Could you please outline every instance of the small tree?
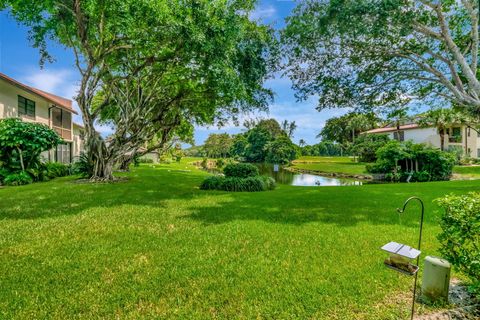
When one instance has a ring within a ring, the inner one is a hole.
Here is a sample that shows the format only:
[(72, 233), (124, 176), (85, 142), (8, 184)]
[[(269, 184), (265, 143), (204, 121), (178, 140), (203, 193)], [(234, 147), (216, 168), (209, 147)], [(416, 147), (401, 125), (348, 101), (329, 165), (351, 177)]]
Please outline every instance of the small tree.
[(466, 117), (459, 112), (452, 109), (433, 109), (426, 112), (422, 117), (419, 122), (420, 126), (427, 127), (433, 126), (437, 128), (440, 138), (440, 149), (443, 151), (445, 148), (445, 137), (447, 128), (453, 124), (458, 124), (466, 122)]
[(470, 278), (473, 290), (480, 298), (480, 194), (476, 193), (470, 193), (462, 196), (450, 195), (438, 200), (439, 205), (445, 209), (445, 213), (442, 217), (440, 224), (442, 228), (442, 232), (439, 236), (439, 240), (441, 244), (441, 251), (445, 258), (455, 266), (460, 271)]
[(355, 155), (359, 155), (359, 161), (364, 162), (375, 162), (377, 158), (376, 153), (378, 149), (382, 147), (390, 140), (388, 135), (369, 134), (363, 134), (358, 137), (351, 147), (351, 152)]
[(37, 123), (24, 122), (19, 119), (14, 118), (0, 120), (0, 166), (4, 167), (11, 172), (20, 171), (24, 171), (35, 166), (40, 160), (40, 154), (55, 147), (63, 141), (56, 132), (52, 130), (45, 125)]
[(287, 164), (296, 159), (298, 156), (299, 151), (297, 146), (287, 137), (280, 137), (273, 141), (269, 143), (266, 147), (266, 162), (276, 164)]

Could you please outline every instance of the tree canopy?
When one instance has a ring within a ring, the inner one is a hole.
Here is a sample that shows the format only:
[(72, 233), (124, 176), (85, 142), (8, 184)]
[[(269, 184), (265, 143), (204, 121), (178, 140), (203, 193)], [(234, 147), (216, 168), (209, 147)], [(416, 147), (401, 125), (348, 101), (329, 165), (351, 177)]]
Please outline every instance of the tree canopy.
[(10, 171), (24, 171), (39, 163), (41, 153), (55, 147), (63, 141), (57, 133), (43, 124), (38, 123), (24, 122), (16, 118), (0, 119), (0, 168), (5, 168)]
[(362, 114), (351, 112), (339, 117), (334, 117), (327, 120), (324, 127), (321, 131), (318, 136), (325, 140), (337, 142), (345, 147), (350, 143), (354, 142), (355, 138), (362, 132), (375, 128), (378, 124), (378, 119), (372, 114)]
[[(87, 152), (96, 166), (95, 175), (101, 178), (111, 179), (111, 168), (125, 153), (132, 152), (155, 136), (169, 137), (176, 128), (182, 125), (221, 123), (243, 111), (265, 109), (272, 93), (263, 87), (263, 82), (267, 78), (274, 59), (272, 54), (275, 43), (272, 30), (249, 19), (247, 13), (254, 8), (255, 0), (218, 1), (202, 0), (174, 1), (120, 0), (99, 1), (95, 0), (54, 0), (50, 1), (30, 0), (10, 0), (2, 2), (1, 8), (8, 8), (16, 19), (30, 28), (30, 35), (34, 46), (40, 49), (43, 61), (50, 59), (46, 39), (52, 39), (73, 50), (81, 77), (79, 92), (76, 98), (85, 123)], [(110, 121), (115, 131), (108, 144), (96, 132), (94, 126), (99, 120)]]
[(480, 81), (478, 77), (479, 13), (478, 0), (448, 1), (418, 0), (333, 0), (327, 1), (307, 0), (301, 2), (288, 19), (286, 28), (281, 35), (287, 57), (286, 72), (294, 82), (298, 98), (305, 99), (311, 95), (319, 95), (318, 109), (341, 107), (369, 109), (379, 106), (398, 106), (420, 101), (424, 104), (438, 105), (442, 103), (456, 105), (476, 113), (480, 113)]

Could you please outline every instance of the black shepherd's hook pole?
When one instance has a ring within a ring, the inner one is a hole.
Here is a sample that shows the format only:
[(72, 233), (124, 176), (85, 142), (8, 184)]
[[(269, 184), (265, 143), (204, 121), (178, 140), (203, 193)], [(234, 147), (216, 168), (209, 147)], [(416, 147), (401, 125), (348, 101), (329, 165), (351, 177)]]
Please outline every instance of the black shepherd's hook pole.
[[(409, 197), (404, 204), (402, 209), (397, 209), (398, 213), (404, 213), (406, 207), (410, 201), (415, 200), (419, 201), (421, 205), (421, 212), (420, 229), (418, 245), (418, 249), (420, 252), (421, 248), (421, 244), (423, 227), (424, 213), (424, 205), (423, 201), (419, 198), (414, 196), (415, 197)], [(415, 305), (416, 291), (417, 285), (418, 271), (417, 273), (416, 271), (415, 276), (412, 305), (411, 314), (411, 319), (413, 320)], [(420, 254), (417, 258), (417, 266), (420, 266), (419, 262), (420, 256)]]

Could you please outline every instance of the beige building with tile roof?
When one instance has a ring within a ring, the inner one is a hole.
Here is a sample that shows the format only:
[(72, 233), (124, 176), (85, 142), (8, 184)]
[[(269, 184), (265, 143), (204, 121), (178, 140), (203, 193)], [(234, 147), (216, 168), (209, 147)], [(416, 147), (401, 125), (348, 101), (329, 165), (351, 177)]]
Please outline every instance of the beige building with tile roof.
[(77, 124), (72, 121), (72, 115), (78, 113), (73, 109), (71, 100), (31, 87), (16, 80), (0, 72), (0, 119), (7, 118), (19, 118), (25, 121), (41, 123), (46, 125), (58, 133), (63, 139), (65, 143), (58, 146), (53, 150), (46, 152), (42, 155), (46, 161), (52, 161), (66, 163), (71, 163), (77, 158), (83, 150), (84, 146), (83, 135), (83, 127)]
[[(436, 127), (422, 127), (415, 123), (411, 123), (398, 126), (388, 125), (384, 127), (370, 130), (363, 133), (378, 134), (386, 134), (392, 139), (403, 141), (407, 141), (411, 140), (415, 143), (423, 143), (437, 148), (441, 148), (441, 137)], [(463, 124), (452, 124), (446, 131), (444, 138), (444, 150), (459, 150), (465, 156), (475, 158), (480, 158), (480, 134), (474, 129)]]

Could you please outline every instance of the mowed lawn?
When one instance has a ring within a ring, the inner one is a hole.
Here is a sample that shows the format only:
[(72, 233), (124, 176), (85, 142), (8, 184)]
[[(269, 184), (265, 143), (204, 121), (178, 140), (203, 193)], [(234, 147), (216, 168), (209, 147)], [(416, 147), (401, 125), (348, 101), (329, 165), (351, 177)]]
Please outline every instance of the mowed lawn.
[(366, 169), (366, 163), (356, 162), (353, 161), (353, 157), (324, 157), (308, 156), (304, 156), (292, 162), (292, 167), (294, 168), (327, 173), (336, 173), (353, 174), (351, 175), (360, 174), (367, 174)]
[(456, 166), (453, 171), (456, 176), (458, 176), (463, 179), (480, 179), (480, 168), (479, 164), (474, 166)]
[[(355, 175), (357, 174), (368, 175), (366, 168), (367, 163), (355, 162), (352, 157), (326, 157), (304, 156), (292, 162), (292, 168), (308, 170), (314, 172), (333, 173), (331, 172)], [(455, 180), (456, 179), (480, 179), (480, 165), (474, 166), (455, 166), (453, 170)]]
[(301, 319), (401, 319), (407, 317), (410, 303), (408, 296), (413, 279), (396, 273), (382, 266), (385, 255), (378, 248), (392, 240), (415, 245), (419, 214), (417, 205), (412, 205), (405, 216), (399, 217), (395, 211), (408, 196), (417, 195), (425, 200), (427, 210), (423, 244), (424, 254), (435, 254), (438, 247), (436, 237), (440, 230), (438, 224), (441, 212), (431, 201), (447, 193), (464, 193), (480, 189), (480, 181), (461, 181), (415, 184), (370, 185), (346, 187), (305, 187), (279, 186), (277, 190), (259, 193), (235, 193), (200, 191), (197, 186), (207, 174), (184, 163), (156, 166), (144, 165), (128, 174), (128, 181), (111, 184), (79, 184), (72, 178), (62, 178), (46, 183), (0, 189), (0, 319)]

